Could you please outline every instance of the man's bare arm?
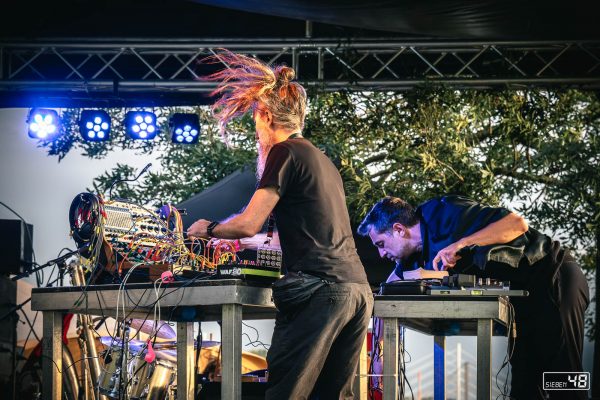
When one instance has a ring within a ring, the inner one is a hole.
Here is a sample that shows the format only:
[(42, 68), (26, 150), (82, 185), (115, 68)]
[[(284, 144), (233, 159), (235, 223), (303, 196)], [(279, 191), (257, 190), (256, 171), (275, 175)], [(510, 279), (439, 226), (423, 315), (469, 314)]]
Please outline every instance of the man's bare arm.
[[(275, 188), (264, 188), (256, 191), (250, 201), (248, 205), (243, 212), (223, 223), (216, 226), (213, 230), (213, 236), (218, 238), (227, 239), (234, 239), (251, 237), (257, 234), (272, 211), (279, 200), (279, 194)], [(200, 219), (192, 224), (187, 231), (188, 236), (209, 238), (209, 236), (206, 230), (211, 221)]]

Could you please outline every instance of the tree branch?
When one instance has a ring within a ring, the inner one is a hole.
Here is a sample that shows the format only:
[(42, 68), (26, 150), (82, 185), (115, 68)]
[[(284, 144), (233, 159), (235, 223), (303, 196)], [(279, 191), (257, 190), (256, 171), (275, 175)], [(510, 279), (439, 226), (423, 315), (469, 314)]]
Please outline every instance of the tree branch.
[(392, 172), (392, 169), (388, 169), (390, 168), (383, 170), (378, 172), (371, 175), (370, 174), (370, 179), (373, 179), (378, 177), (384, 175), (388, 174)]
[(526, 173), (516, 171), (500, 167), (492, 169), (493, 175), (501, 175), (514, 178), (532, 182), (539, 183), (559, 187), (566, 187), (567, 185), (559, 179), (546, 175), (534, 175)]
[(376, 162), (384, 160), (388, 155), (387, 151), (383, 153), (380, 153), (367, 158), (362, 162), (366, 165)]

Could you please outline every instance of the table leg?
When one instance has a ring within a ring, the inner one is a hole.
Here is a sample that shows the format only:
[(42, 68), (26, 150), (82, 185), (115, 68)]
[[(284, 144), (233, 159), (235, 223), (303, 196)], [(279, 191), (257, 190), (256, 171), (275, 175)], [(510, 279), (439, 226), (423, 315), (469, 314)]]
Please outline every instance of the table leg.
[(491, 399), (491, 350), (492, 328), (492, 319), (479, 319), (477, 323), (477, 399), (482, 400)]
[(445, 369), (445, 336), (434, 336), (434, 400), (445, 400), (446, 392)]
[(357, 368), (356, 375), (353, 384), (354, 400), (367, 400), (368, 394), (368, 376), (367, 378), (368, 370), (367, 341), (367, 337), (365, 336), (359, 358), (359, 362)]
[(383, 384), (384, 388), (383, 393), (383, 400), (397, 400), (398, 394), (398, 386), (397, 382), (398, 374), (398, 322), (397, 318), (383, 318), (383, 329), (384, 333), (383, 338)]
[(43, 386), (43, 400), (60, 400), (62, 396), (62, 345), (62, 324), (63, 314), (59, 312), (44, 311), (43, 314), (43, 356), (42, 360)]
[(194, 400), (195, 396), (195, 363), (193, 322), (177, 322), (177, 398), (183, 400)]
[(221, 369), (222, 373), (221, 388), (221, 400), (237, 400), (241, 399), (241, 356), (242, 348), (241, 344), (242, 308), (241, 304), (224, 304), (222, 308), (222, 348)]

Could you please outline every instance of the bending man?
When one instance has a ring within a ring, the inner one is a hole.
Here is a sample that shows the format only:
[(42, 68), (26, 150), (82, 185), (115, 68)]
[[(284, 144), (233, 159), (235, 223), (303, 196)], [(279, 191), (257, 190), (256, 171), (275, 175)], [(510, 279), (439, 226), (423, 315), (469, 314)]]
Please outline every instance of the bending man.
[(545, 399), (548, 394), (551, 399), (588, 399), (585, 391), (544, 391), (542, 385), (542, 372), (566, 371), (571, 372), (582, 372), (582, 357), (584, 326), (584, 313), (589, 301), (589, 289), (581, 269), (569, 252), (556, 241), (527, 226), (523, 218), (503, 208), (492, 208), (458, 196), (443, 196), (425, 202), (416, 209), (399, 198), (387, 197), (375, 204), (358, 228), (359, 234), (369, 236), (382, 257), (397, 261), (397, 268), (389, 279), (414, 279), (438, 277), (449, 269), (453, 272), (467, 273), (511, 282), (511, 288), (527, 290), (529, 297), (510, 299), (515, 309), (517, 335), (511, 360), (512, 372), (511, 397), (518, 400)]

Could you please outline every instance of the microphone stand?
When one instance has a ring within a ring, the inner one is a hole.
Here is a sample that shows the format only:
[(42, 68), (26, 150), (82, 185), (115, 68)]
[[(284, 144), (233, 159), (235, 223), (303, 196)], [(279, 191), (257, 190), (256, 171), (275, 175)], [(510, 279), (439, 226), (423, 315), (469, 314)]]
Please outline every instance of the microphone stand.
[[(18, 317), (16, 313), (32, 300), (30, 297), (22, 303), (14, 306), (6, 313), (0, 317), (0, 322), (11, 316), (15, 316), (15, 323), (12, 350), (13, 351), (12, 358), (11, 391), (12, 399), (16, 400), (16, 384), (17, 374), (16, 370), (17, 362), (16, 350), (17, 346), (17, 331)], [(36, 267), (25, 272), (18, 274), (11, 278), (11, 281), (16, 281), (30, 275), (35, 272), (54, 264), (59, 265), (58, 277), (54, 282), (59, 281), (62, 286), (64, 275), (64, 269), (66, 269), (66, 265), (65, 260), (72, 256), (85, 250), (90, 245), (86, 245), (76, 250), (67, 253), (42, 265)], [(34, 329), (26, 315), (25, 316), (32, 330)]]
[[(23, 278), (28, 276), (35, 272), (45, 268), (54, 264), (59, 264), (64, 262), (65, 260), (74, 255), (79, 254), (83, 251), (86, 250), (89, 244), (76, 250), (69, 252), (64, 255), (52, 260), (51, 260), (44, 264), (24, 272), (16, 275), (11, 278), (11, 281), (16, 281)], [(59, 275), (61, 273), (59, 267)], [(60, 278), (62, 283), (62, 276), (61, 278)]]
[(1, 321), (8, 317), (12, 314), (17, 312), (19, 310), (25, 305), (31, 301), (31, 297), (30, 297), (22, 303), (14, 306), (8, 312), (1, 316), (0, 317), (0, 321)]
[(115, 185), (119, 183), (126, 182), (133, 182), (137, 181), (140, 177), (142, 175), (152, 166), (152, 163), (148, 163), (140, 172), (134, 179), (120, 179), (113, 181), (109, 188), (109, 198), (112, 199), (112, 190)]

